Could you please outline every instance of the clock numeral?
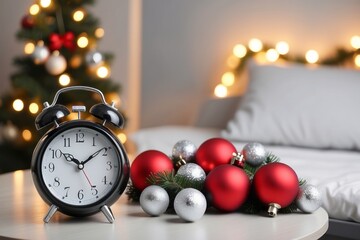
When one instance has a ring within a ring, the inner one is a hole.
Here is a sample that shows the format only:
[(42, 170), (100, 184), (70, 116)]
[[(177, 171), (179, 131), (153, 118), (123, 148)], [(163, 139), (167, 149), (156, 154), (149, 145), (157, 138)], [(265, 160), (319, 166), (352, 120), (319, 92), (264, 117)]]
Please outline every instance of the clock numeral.
[(64, 147), (70, 147), (70, 138), (64, 138)]
[(79, 200), (82, 200), (84, 197), (84, 192), (83, 194), (84, 190), (82, 189), (80, 190), (79, 190), (77, 195)]
[(94, 187), (92, 187), (91, 190), (93, 196), (96, 196), (98, 194), (98, 190)]
[(104, 184), (105, 186), (107, 184), (107, 180), (106, 176), (104, 176), (102, 181)]
[(65, 187), (64, 186), (65, 196), (64, 194), (63, 199), (67, 197), (68, 197), (68, 195), (70, 188), (69, 186)]
[(104, 148), (104, 154), (103, 152), (102, 156), (108, 156), (107, 153), (108, 149), (106, 148)]
[(76, 134), (76, 143), (84, 143), (84, 140), (85, 134), (81, 132), (77, 133)]
[(92, 146), (96, 146), (95, 139), (95, 137), (93, 137)]
[(50, 173), (54, 172), (55, 168), (55, 166), (53, 162), (51, 162), (48, 164), (48, 168)]
[(107, 167), (106, 170), (109, 171), (113, 168), (112, 163), (111, 161), (107, 161), (106, 165), (107, 163)]
[(61, 150), (57, 149), (50, 149), (52, 152), (52, 156), (53, 160), (55, 158), (61, 158), (62, 154)]
[(55, 177), (54, 180), (53, 186), (55, 187), (59, 187), (60, 185), (60, 181), (59, 177)]

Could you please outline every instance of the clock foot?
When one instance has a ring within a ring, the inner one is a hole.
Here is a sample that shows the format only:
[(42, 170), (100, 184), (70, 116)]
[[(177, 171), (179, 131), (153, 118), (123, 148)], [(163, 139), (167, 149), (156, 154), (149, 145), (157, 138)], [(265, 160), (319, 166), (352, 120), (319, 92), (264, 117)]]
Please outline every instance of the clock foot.
[(109, 222), (112, 223), (116, 220), (115, 219), (111, 210), (107, 205), (103, 205), (105, 206), (101, 207), (101, 210)]
[(54, 205), (51, 205), (51, 206), (48, 212), (44, 218), (43, 220), (46, 224), (47, 223), (49, 222), (51, 218), (55, 213), (58, 209), (58, 207)]

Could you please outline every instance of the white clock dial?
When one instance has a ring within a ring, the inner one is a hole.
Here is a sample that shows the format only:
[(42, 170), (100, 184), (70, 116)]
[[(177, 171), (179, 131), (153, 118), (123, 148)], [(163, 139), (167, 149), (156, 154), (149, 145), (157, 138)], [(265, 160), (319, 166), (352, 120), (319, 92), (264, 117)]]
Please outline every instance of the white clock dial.
[(45, 185), (54, 197), (66, 204), (80, 206), (89, 205), (98, 201), (107, 196), (113, 188), (120, 173), (119, 168), (120, 162), (116, 151), (116, 147), (108, 137), (100, 132), (88, 127), (74, 127), (59, 134), (48, 144), (42, 157), (41, 170), (41, 174)]

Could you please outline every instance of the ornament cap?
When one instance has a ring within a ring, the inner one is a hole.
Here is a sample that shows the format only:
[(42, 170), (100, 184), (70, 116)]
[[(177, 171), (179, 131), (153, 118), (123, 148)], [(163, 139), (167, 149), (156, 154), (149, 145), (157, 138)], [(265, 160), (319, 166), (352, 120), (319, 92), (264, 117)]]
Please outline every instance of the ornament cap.
[(177, 169), (184, 165), (188, 164), (187, 163), (181, 156), (178, 158), (176, 158), (175, 165), (175, 166)]
[(276, 217), (277, 215), (278, 210), (282, 207), (279, 204), (275, 203), (270, 203), (269, 206), (268, 211), (268, 215), (271, 217)]
[(244, 155), (238, 152), (239, 153), (235, 153), (235, 151), (232, 155), (234, 156), (231, 159), (231, 164), (237, 167), (244, 168), (245, 161), (244, 156)]

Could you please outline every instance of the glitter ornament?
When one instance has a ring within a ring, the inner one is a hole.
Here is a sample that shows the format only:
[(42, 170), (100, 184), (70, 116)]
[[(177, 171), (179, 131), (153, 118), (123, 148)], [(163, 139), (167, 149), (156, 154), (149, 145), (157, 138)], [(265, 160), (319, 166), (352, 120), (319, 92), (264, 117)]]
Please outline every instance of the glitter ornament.
[(199, 147), (196, 153), (196, 163), (200, 165), (204, 170), (207, 174), (209, 172), (217, 166), (224, 164), (230, 164), (233, 154), (237, 152), (235, 147), (232, 143), (225, 139), (221, 138), (211, 138), (202, 143)]
[(174, 160), (174, 163), (176, 167), (180, 167), (182, 165), (186, 164), (187, 162), (191, 162), (195, 160), (195, 156), (197, 149), (197, 147), (191, 141), (185, 140), (180, 140), (182, 141), (178, 141), (174, 146), (172, 150), (172, 156)]
[(176, 196), (174, 202), (174, 208), (177, 215), (182, 219), (189, 222), (193, 222), (200, 219), (204, 214), (206, 210), (207, 206), (206, 198), (205, 197), (199, 190), (192, 188), (188, 188), (181, 190)]
[(270, 163), (259, 168), (255, 174), (253, 180), (253, 184), (255, 193), (261, 202), (269, 206), (268, 211), (269, 216), (273, 217), (277, 215), (277, 210), (288, 206), (294, 201), (299, 191), (299, 187), (298, 178), (294, 170), (286, 164), (276, 162), (274, 163)]
[(147, 187), (142, 191), (142, 192), (140, 196), (140, 205), (144, 212), (152, 216), (158, 216), (162, 214), (167, 210), (169, 203), (169, 196), (167, 192), (162, 188), (160, 186), (152, 185)]
[(230, 212), (235, 210), (239, 208), (245, 201), (249, 193), (250, 189), (250, 181), (248, 177), (244, 171), (241, 168), (228, 164), (217, 167), (210, 172), (207, 177), (205, 181), (205, 188), (207, 196), (212, 205), (219, 210), (226, 212)]
[(151, 173), (156, 174), (160, 172), (171, 172), (174, 168), (171, 160), (168, 156), (161, 152), (156, 150), (148, 150), (139, 154), (134, 160), (131, 166), (130, 171), (130, 177), (133, 184), (136, 189), (142, 190), (146, 188), (149, 184), (147, 180)]
[(43, 41), (39, 41), (35, 47), (33, 53), (32, 51), (31, 57), (33, 60), (35, 64), (41, 64), (45, 62), (48, 58), (50, 54), (49, 49), (45, 46)]
[(318, 209), (321, 205), (321, 193), (315, 186), (308, 184), (305, 185), (300, 187), (298, 195), (296, 201), (296, 206), (302, 211), (306, 213), (311, 213)]
[(249, 143), (245, 145), (242, 151), (242, 153), (245, 159), (245, 162), (250, 165), (254, 167), (261, 165), (266, 159), (267, 154), (263, 145), (259, 143)]
[(190, 180), (195, 181), (202, 182), (202, 183), (204, 182), (206, 177), (206, 173), (204, 171), (198, 164), (192, 163), (187, 163), (179, 168), (176, 175), (183, 176)]
[(50, 57), (49, 57), (45, 63), (45, 67), (48, 72), (53, 75), (58, 75), (62, 73), (66, 70), (67, 66), (67, 63), (65, 57), (61, 55), (58, 51), (54, 51)]

